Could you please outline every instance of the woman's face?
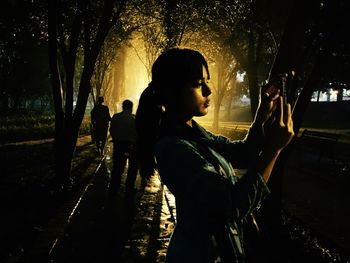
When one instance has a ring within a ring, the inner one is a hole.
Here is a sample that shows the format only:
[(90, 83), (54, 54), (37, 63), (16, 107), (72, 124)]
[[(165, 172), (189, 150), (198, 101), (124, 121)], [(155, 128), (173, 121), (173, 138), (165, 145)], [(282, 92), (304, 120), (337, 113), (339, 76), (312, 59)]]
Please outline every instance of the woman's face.
[(190, 119), (195, 116), (203, 116), (207, 114), (210, 103), (210, 99), (209, 97), (212, 93), (210, 88), (208, 85), (209, 82), (208, 75), (206, 68), (203, 65), (202, 74), (202, 78), (191, 82), (186, 83), (184, 87), (181, 88), (178, 95), (176, 99), (176, 104), (175, 106), (177, 111), (183, 118)]

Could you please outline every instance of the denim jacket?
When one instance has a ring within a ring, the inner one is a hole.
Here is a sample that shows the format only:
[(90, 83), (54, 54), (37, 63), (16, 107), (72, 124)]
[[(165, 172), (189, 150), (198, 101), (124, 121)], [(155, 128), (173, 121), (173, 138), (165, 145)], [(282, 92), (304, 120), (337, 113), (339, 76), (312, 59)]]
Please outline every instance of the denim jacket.
[[(231, 141), (225, 137), (212, 134), (193, 121), (193, 128), (169, 121), (163, 125), (162, 135), (155, 146), (155, 153), (158, 171), (163, 182), (174, 195), (176, 202), (177, 223), (170, 242), (167, 253), (167, 262), (213, 262), (212, 234), (216, 227), (224, 222), (231, 222), (238, 226), (239, 231), (242, 220), (260, 206), (261, 201), (265, 198), (269, 191), (261, 175), (254, 170), (256, 160), (260, 152), (263, 139), (263, 127), (251, 127), (245, 139), (241, 141)], [(234, 174), (232, 167), (248, 170), (242, 178), (238, 179)]]

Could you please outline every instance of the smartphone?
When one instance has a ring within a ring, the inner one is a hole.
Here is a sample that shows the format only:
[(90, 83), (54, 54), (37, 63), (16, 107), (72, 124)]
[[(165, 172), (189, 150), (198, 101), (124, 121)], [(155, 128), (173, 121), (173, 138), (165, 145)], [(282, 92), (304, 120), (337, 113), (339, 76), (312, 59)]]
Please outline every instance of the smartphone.
[[(283, 96), (283, 101), (284, 105), (287, 105), (287, 103), (290, 103), (293, 109), (292, 101), (293, 99), (290, 92), (290, 87), (291, 89), (290, 83), (292, 79), (294, 76), (294, 72), (289, 73), (291, 74), (286, 73), (275, 75), (277, 76), (272, 77), (266, 85), (270, 85), (272, 84), (279, 88), (280, 90), (280, 95)], [(275, 111), (267, 122), (266, 126), (268, 126), (274, 122), (276, 114), (276, 112)]]
[(293, 78), (295, 74), (294, 70), (289, 73), (285, 73), (279, 74), (271, 79), (271, 80), (268, 82), (273, 83), (278, 87), (279, 87), (281, 96), (283, 96), (284, 100), (284, 104), (291, 103), (292, 103), (292, 100), (290, 92), (290, 87), (291, 89), (290, 83)]

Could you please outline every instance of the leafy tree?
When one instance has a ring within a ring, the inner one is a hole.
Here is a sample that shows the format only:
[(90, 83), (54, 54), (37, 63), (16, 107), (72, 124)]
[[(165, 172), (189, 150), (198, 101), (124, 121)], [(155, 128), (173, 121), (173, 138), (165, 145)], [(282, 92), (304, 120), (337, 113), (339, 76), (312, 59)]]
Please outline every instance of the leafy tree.
[(111, 73), (113, 68), (112, 67), (117, 61), (121, 59), (120, 56), (125, 55), (123, 49), (127, 41), (130, 37), (134, 30), (134, 28), (129, 27), (127, 32), (121, 23), (117, 26), (113, 27), (109, 34), (106, 38), (96, 61), (96, 64), (92, 81), (92, 88), (95, 90), (92, 93), (93, 101), (95, 102), (97, 97), (102, 96), (106, 98), (110, 98), (111, 102), (113, 100), (112, 96), (106, 96), (112, 94), (111, 90), (113, 85), (110, 82)]
[(127, 56), (126, 49), (127, 49), (125, 45), (119, 48), (113, 62), (106, 71), (105, 77), (103, 81), (102, 90), (102, 94), (105, 98), (106, 103), (112, 111), (116, 111), (116, 102), (120, 101), (125, 95), (125, 89), (124, 82), (125, 78), (126, 56)]
[(104, 42), (104, 43), (97, 59), (94, 73), (92, 81), (92, 97), (95, 104), (96, 98), (101, 95), (105, 97), (107, 105), (111, 106), (120, 98), (123, 93), (124, 69), (126, 51), (126, 47), (130, 45), (130, 41), (135, 35), (135, 34), (140, 27), (140, 21), (139, 14), (135, 11), (136, 3), (129, 1), (126, 5), (122, 15), (118, 24), (112, 27)]
[(41, 101), (41, 110), (45, 110), (45, 105), (49, 105), (52, 104), (49, 74), (47, 47), (47, 45), (42, 46), (29, 46), (29, 49), (26, 49), (21, 53), (23, 60), (21, 65), (17, 65), (17, 69), (16, 78), (13, 84), (21, 90), (21, 95), (24, 99), (25, 105), (27, 101), (34, 103), (37, 101)]
[(148, 0), (144, 1), (136, 1), (136, 9), (138, 13), (141, 37), (144, 43), (144, 52), (146, 56), (146, 61), (142, 61), (146, 68), (149, 78), (151, 77), (151, 68), (155, 60), (161, 52), (172, 47), (179, 46), (190, 46), (192, 42), (192, 35), (197, 32), (200, 26), (200, 7), (203, 2), (196, 0), (187, 1), (181, 0), (160, 1), (152, 0)]
[(219, 118), (220, 108), (222, 104), (223, 100), (232, 87), (232, 83), (236, 81), (237, 66), (237, 62), (227, 53), (223, 52), (218, 55), (216, 60), (217, 76), (217, 86), (213, 85), (214, 87), (214, 94), (215, 106), (214, 110), (213, 129), (218, 131), (219, 125)]
[(5, 1), (2, 6), (0, 13), (1, 20), (0, 25), (0, 32), (2, 37), (0, 41), (0, 76), (1, 82), (0, 89), (1, 97), (0, 106), (5, 110), (11, 107), (17, 109), (26, 105), (28, 100), (47, 98), (49, 91), (47, 66), (44, 59), (47, 54), (45, 48), (47, 44), (47, 39), (45, 34), (47, 28), (45, 23), (41, 21), (44, 8), (42, 1), (35, 2), (27, 0), (22, 1)]
[[(225, 119), (228, 121), (236, 121), (231, 118), (232, 109), (232, 105), (234, 101), (236, 102), (240, 100), (241, 99), (243, 95), (247, 95), (249, 94), (248, 89), (248, 85), (247, 85), (245, 80), (241, 81), (240, 83), (236, 78), (236, 81), (231, 81), (230, 86), (231, 86), (228, 91), (226, 97), (225, 95), (226, 100), (227, 110), (226, 109)], [(238, 70), (236, 74), (240, 72)]]
[(225, 4), (216, 0), (212, 5), (207, 7), (204, 18), (211, 30), (217, 34), (231, 47), (231, 51), (242, 69), (247, 73), (251, 103), (251, 107), (252, 115), (254, 116), (259, 100), (259, 84), (267, 78), (267, 74), (274, 56), (278, 47), (278, 41), (284, 17), (289, 5), (289, 1), (283, 3), (283, 5), (277, 1), (225, 1)]
[[(219, 56), (223, 54), (226, 45), (220, 42), (220, 37), (212, 33), (205, 27), (205, 23), (201, 17), (201, 11), (208, 3), (201, 1), (187, 1), (173, 0), (171, 1), (156, 1), (144, 2), (146, 5), (138, 7), (140, 14), (144, 26), (140, 29), (145, 45), (146, 60), (144, 63), (150, 78), (151, 72), (151, 67), (154, 61), (161, 51), (176, 46), (188, 46), (200, 50), (208, 56), (209, 60), (214, 61), (220, 59), (222, 60), (214, 65), (219, 69), (214, 90), (215, 117), (214, 124), (214, 128), (218, 126), (218, 115), (221, 103), (227, 89), (228, 85), (234, 74), (231, 75), (234, 62), (232, 56)], [(158, 10), (153, 13), (152, 10)]]
[(208, 43), (206, 43), (205, 53), (208, 58), (211, 72), (210, 73), (212, 93), (212, 101), (214, 105), (213, 126), (213, 130), (218, 131), (219, 127), (219, 119), (220, 109), (224, 100), (228, 93), (232, 93), (231, 89), (233, 84), (236, 80), (236, 75), (239, 65), (230, 51), (229, 47), (224, 45), (226, 43), (219, 43), (219, 38), (208, 37)]
[(160, 1), (153, 0), (148, 0), (146, 1), (137, 1), (134, 4), (137, 14), (139, 21), (140, 26), (139, 33), (136, 37), (144, 43), (142, 51), (145, 55), (145, 61), (143, 58), (142, 54), (140, 54), (140, 48), (134, 48), (141, 62), (142, 62), (146, 69), (149, 80), (151, 80), (151, 69), (154, 62), (161, 52), (161, 51), (165, 49), (165, 36), (164, 29), (162, 25), (162, 6)]
[[(87, 102), (91, 89), (90, 81), (94, 72), (96, 61), (106, 38), (112, 27), (120, 23), (120, 18), (125, 6), (125, 1), (106, 0), (104, 1), (75, 1), (53, 0), (48, 2), (48, 24), (50, 64), (55, 113), (55, 139), (56, 177), (58, 185), (70, 186), (72, 180), (70, 173), (71, 163), (76, 144), (80, 126), (83, 119)], [(83, 59), (83, 66), (79, 81), (77, 98), (74, 101), (74, 77), (76, 73), (77, 54), (79, 49), (82, 49)]]

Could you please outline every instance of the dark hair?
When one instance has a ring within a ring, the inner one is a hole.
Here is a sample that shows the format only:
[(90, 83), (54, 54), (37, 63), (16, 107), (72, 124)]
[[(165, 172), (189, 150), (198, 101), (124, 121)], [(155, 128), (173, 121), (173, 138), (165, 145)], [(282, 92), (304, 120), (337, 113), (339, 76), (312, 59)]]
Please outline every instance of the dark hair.
[(122, 106), (123, 110), (132, 110), (133, 106), (133, 102), (127, 99), (123, 101)]
[(140, 143), (141, 152), (143, 157), (150, 153), (153, 157), (153, 151), (154, 145), (157, 139), (159, 125), (162, 115), (161, 105), (164, 105), (164, 102), (166, 95), (171, 90), (176, 92), (176, 89), (183, 87), (185, 83), (201, 79), (203, 75), (203, 65), (206, 70), (209, 78), (208, 64), (203, 55), (198, 51), (186, 48), (172, 48), (162, 53), (158, 58), (157, 58), (152, 67), (152, 80), (146, 89), (142, 92), (136, 114), (136, 127)]
[(104, 102), (104, 97), (103, 96), (99, 96), (97, 102), (98, 100), (99, 105), (100, 104)]
[(197, 51), (191, 49), (183, 48), (173, 48), (166, 51), (159, 56), (154, 63), (152, 67), (152, 85), (155, 87), (156, 91), (161, 91), (165, 89), (172, 88), (177, 88), (182, 85), (189, 81), (197, 80), (202, 78), (202, 67), (204, 66), (209, 76), (208, 64), (202, 54)]

